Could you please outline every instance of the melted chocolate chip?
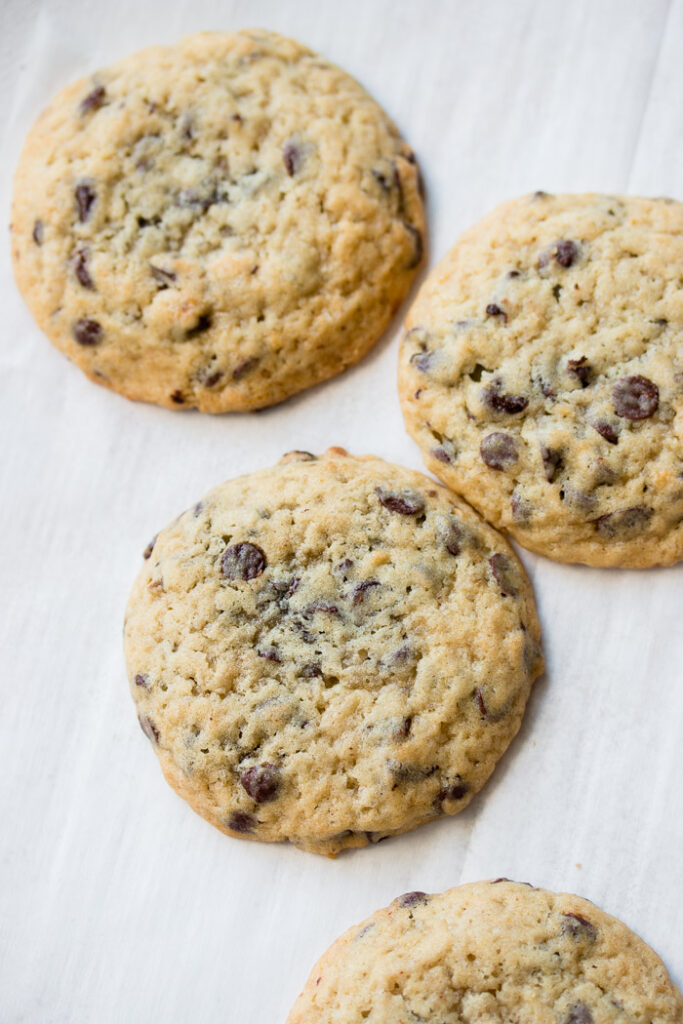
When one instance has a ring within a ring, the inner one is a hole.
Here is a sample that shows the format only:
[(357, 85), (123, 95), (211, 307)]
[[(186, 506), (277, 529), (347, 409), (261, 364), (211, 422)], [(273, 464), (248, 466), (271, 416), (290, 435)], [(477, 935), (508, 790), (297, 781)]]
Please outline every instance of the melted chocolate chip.
[(580, 939), (591, 942), (594, 942), (597, 937), (597, 930), (591, 922), (580, 914), (570, 912), (562, 915), (562, 935), (578, 940)]
[(278, 768), (269, 762), (253, 766), (242, 773), (240, 780), (241, 785), (253, 800), (260, 804), (273, 800), (277, 796), (280, 786), (280, 773)]
[(353, 587), (352, 606), (358, 606), (363, 602), (365, 593), (372, 588), (379, 587), (380, 585), (379, 581), (375, 579), (366, 579), (356, 584), (354, 588)]
[(421, 904), (426, 904), (430, 899), (429, 895), (421, 891), (412, 891), (397, 897), (395, 902), (401, 907), (408, 908)]
[(90, 215), (94, 203), (96, 199), (96, 193), (88, 183), (82, 182), (75, 188), (75, 197), (77, 205), (79, 218), (80, 222), (86, 222)]
[(586, 356), (582, 356), (577, 359), (571, 359), (567, 361), (567, 371), (577, 377), (583, 389), (589, 385), (592, 375), (592, 368)]
[(517, 589), (512, 580), (514, 572), (513, 568), (507, 555), (503, 553), (495, 553), (489, 560), (489, 564), (494, 578), (501, 589), (503, 596), (515, 596), (517, 593)]
[(647, 526), (653, 514), (653, 509), (647, 506), (639, 505), (616, 511), (602, 516), (594, 520), (597, 531), (605, 537), (612, 538), (630, 534), (636, 534), (642, 532)]
[(510, 505), (513, 518), (516, 522), (525, 523), (530, 519), (533, 505), (516, 491), (511, 494)]
[(594, 1019), (592, 1014), (586, 1005), (581, 1002), (577, 1002), (572, 1006), (566, 1019), (566, 1024), (594, 1024)]
[(459, 555), (462, 548), (462, 544), (465, 537), (466, 533), (461, 524), (455, 520), (450, 520), (444, 531), (444, 543), (447, 551), (453, 556)]
[(657, 386), (646, 377), (638, 375), (624, 377), (618, 380), (613, 389), (612, 396), (615, 411), (618, 416), (632, 420), (641, 420), (651, 417), (657, 410), (659, 403), (659, 391)]
[(150, 270), (153, 277), (158, 283), (164, 287), (168, 287), (170, 283), (176, 280), (176, 274), (169, 270), (150, 264)]
[(283, 161), (287, 173), (291, 178), (296, 174), (301, 164), (301, 154), (299, 149), (293, 143), (289, 142), (285, 144), (283, 151)]
[(415, 515), (424, 511), (425, 505), (423, 498), (418, 494), (412, 492), (400, 494), (385, 491), (378, 486), (375, 491), (382, 505), (390, 511), (403, 515)]
[(148, 690), (148, 678), (146, 674), (135, 674), (134, 681), (135, 685), (143, 688)]
[(409, 736), (412, 726), (413, 716), (409, 716), (404, 718), (400, 725), (394, 730), (393, 737), (397, 742), (403, 741)]
[(223, 372), (219, 370), (216, 370), (201, 378), (200, 383), (205, 387), (210, 388), (215, 386), (224, 376)]
[(157, 539), (157, 535), (155, 535), (145, 548), (142, 557), (146, 560), (150, 558), (154, 548)]
[(439, 791), (438, 798), (441, 801), (460, 801), (469, 791), (469, 786), (461, 779), (458, 777), (453, 782), (444, 787)]
[(175, 390), (170, 396), (172, 401), (177, 404), (184, 404), (185, 400), (183, 393), (179, 390)]
[(277, 648), (270, 646), (257, 651), (258, 657), (277, 663), (281, 662), (280, 654)]
[(220, 566), (223, 576), (229, 579), (251, 580), (261, 575), (267, 566), (266, 555), (260, 547), (248, 542), (242, 542), (228, 546), (220, 558)]
[(416, 367), (416, 369), (423, 373), (427, 373), (429, 371), (433, 357), (433, 353), (428, 350), (415, 353), (410, 357), (410, 364)]
[(412, 237), (413, 243), (413, 254), (405, 269), (412, 269), (419, 265), (422, 260), (424, 253), (424, 244), (422, 235), (418, 228), (408, 222), (404, 222), (404, 227)]
[(446, 464), (451, 464), (452, 460), (451, 456), (447, 450), (443, 446), (439, 446), (431, 450), (431, 455), (439, 461)]
[(557, 449), (553, 449), (541, 444), (541, 454), (545, 475), (548, 482), (553, 482), (563, 466), (562, 452)]
[(486, 306), (486, 314), (490, 316), (500, 317), (505, 324), (508, 318), (506, 312), (498, 305), (494, 303), (491, 303)]
[(44, 238), (44, 226), (42, 220), (37, 219), (34, 224), (32, 233), (32, 237), (34, 241), (38, 246), (42, 245)]
[(258, 357), (252, 357), (241, 361), (234, 367), (232, 376), (234, 381), (239, 381), (252, 369), (256, 366), (259, 361)]
[(577, 244), (570, 240), (563, 240), (557, 243), (555, 258), (556, 262), (563, 268), (569, 268), (574, 262), (578, 256), (579, 251)]
[(99, 85), (94, 88), (84, 98), (79, 105), (79, 111), (81, 115), (98, 110), (103, 104), (106, 93), (104, 86)]
[(322, 676), (322, 672), (320, 664), (316, 662), (311, 662), (301, 666), (300, 675), (305, 678), (313, 678)]
[(73, 335), (77, 343), (85, 347), (90, 347), (95, 346), (101, 342), (103, 333), (101, 326), (96, 320), (86, 318), (76, 321), (72, 329)]
[(486, 706), (481, 688), (477, 688), (474, 695), (481, 716), (485, 721), (488, 717), (488, 710)]
[(482, 392), (483, 401), (487, 406), (495, 411), (510, 414), (516, 414), (525, 410), (528, 405), (528, 399), (524, 396), (504, 393), (500, 391), (500, 384), (494, 383), (488, 387), (484, 388)]
[(158, 744), (159, 740), (159, 732), (152, 719), (147, 716), (139, 716), (138, 721), (143, 732), (148, 739), (155, 744)]
[(322, 600), (318, 600), (308, 605), (301, 613), (305, 618), (309, 618), (317, 612), (328, 614), (334, 616), (339, 616), (339, 611), (337, 606)]
[(226, 823), (228, 828), (236, 832), (244, 834), (252, 832), (257, 823), (251, 815), (243, 812), (234, 812), (229, 818)]
[(609, 443), (615, 445), (619, 442), (618, 434), (612, 425), (611, 425), (606, 421), (600, 420), (592, 424), (595, 430)]
[(511, 467), (518, 459), (517, 446), (514, 438), (509, 434), (502, 432), (494, 432), (484, 437), (480, 446), (480, 454), (486, 465), (495, 470), (505, 470)]
[(88, 252), (86, 248), (81, 248), (76, 252), (73, 263), (75, 275), (82, 286), (93, 291), (95, 288), (94, 282), (89, 272), (87, 265)]

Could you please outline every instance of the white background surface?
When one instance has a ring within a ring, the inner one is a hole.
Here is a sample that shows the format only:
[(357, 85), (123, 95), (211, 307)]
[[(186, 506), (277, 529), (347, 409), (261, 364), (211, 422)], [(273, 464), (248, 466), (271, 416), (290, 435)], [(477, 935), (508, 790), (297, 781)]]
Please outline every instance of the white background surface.
[[(211, 828), (169, 790), (135, 718), (125, 679), (120, 637), (124, 602), (149, 536), (221, 479), (273, 463), (284, 450), (339, 444), (421, 469), (420, 454), (404, 432), (394, 385), (399, 319), (362, 366), (269, 412), (215, 418), (136, 405), (91, 384), (42, 337), (17, 295), (5, 244), (0, 255), (1, 332), (0, 615), (0, 1023), (282, 1022), (314, 961), (341, 931), (407, 889), (437, 891), (466, 880), (505, 875), (583, 894), (624, 919), (661, 953), (678, 984), (683, 983), (683, 635), (680, 608), (683, 567), (640, 573), (562, 567), (523, 553), (536, 587), (549, 669), (536, 688), (520, 735), (483, 792), (462, 815), (331, 861), (290, 848), (232, 841)], [(459, 0), (419, 3), (394, 0), (159, 0), (3, 1), (0, 8), (2, 207), (9, 220), (11, 176), (24, 135), (34, 117), (62, 85), (148, 44), (174, 41), (187, 31), (264, 25), (299, 38), (352, 72), (388, 110), (418, 154), (428, 186), (431, 266), (461, 231), (503, 198), (534, 189), (618, 191), (683, 198), (683, 0)]]

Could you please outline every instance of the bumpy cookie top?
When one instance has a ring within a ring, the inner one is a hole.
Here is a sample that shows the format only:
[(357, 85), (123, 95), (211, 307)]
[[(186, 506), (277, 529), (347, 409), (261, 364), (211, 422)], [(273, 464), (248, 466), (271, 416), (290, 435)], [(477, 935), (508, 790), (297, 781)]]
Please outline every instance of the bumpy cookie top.
[(176, 408), (196, 406), (210, 412), (266, 406), (354, 364), (376, 341), (407, 290), (423, 251), (423, 212), (414, 157), (385, 113), (351, 77), (299, 44), (265, 31), (233, 34), (203, 33), (175, 45), (143, 51), (65, 89), (39, 118), (28, 137), (16, 176), (12, 220), (14, 269), (20, 287), (40, 326), (90, 377), (128, 396)]
[(338, 448), (319, 458), (296, 452), (277, 466), (221, 485), (159, 534), (149, 549), (128, 605), (125, 641), (129, 677), (141, 724), (157, 753), (168, 780), (198, 811), (225, 832), (265, 841), (288, 840), (303, 848), (329, 854), (412, 828), (443, 813), (459, 812), (484, 783), (519, 726), (532, 681), (540, 672), (539, 630), (531, 588), (523, 569), (504, 539), (442, 487), (426, 477), (370, 457), (354, 459)]
[(422, 449), (429, 468), (526, 547), (559, 560), (632, 567), (674, 563), (683, 556), (683, 204), (674, 201), (592, 195), (550, 195), (540, 193), (504, 204), (467, 232), (424, 285), (410, 314), (401, 356), (400, 389), (407, 427)]
[(427, 1021), (442, 1024), (646, 1024), (679, 1024), (683, 1019), (683, 1000), (656, 954), (626, 926), (581, 897), (550, 892), (503, 880), (465, 885), (431, 896), (419, 892), (407, 893), (342, 936), (318, 962), (288, 1019), (288, 1024), (408, 1024)]

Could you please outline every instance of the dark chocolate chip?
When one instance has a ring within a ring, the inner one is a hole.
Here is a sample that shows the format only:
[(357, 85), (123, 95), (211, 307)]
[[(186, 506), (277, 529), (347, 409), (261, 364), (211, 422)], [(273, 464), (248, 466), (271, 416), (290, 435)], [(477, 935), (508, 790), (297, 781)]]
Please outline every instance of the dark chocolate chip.
[(308, 605), (301, 613), (304, 617), (309, 618), (317, 612), (328, 614), (334, 616), (339, 616), (339, 611), (337, 606), (322, 600), (317, 600)]
[(469, 791), (469, 786), (461, 779), (458, 777), (453, 781), (439, 791), (438, 797), (440, 801), (457, 801), (462, 799)]
[(280, 654), (277, 648), (272, 646), (257, 650), (258, 657), (277, 663), (281, 662)]
[(75, 188), (75, 197), (78, 210), (79, 219), (82, 223), (88, 220), (93, 205), (96, 199), (96, 193), (87, 182), (82, 182)]
[(219, 370), (215, 370), (200, 379), (200, 383), (205, 387), (210, 388), (215, 386), (224, 376), (223, 372)]
[(567, 371), (577, 377), (581, 384), (582, 389), (589, 385), (592, 375), (592, 368), (586, 356), (582, 356), (577, 359), (569, 359), (567, 362)]
[(154, 279), (161, 285), (164, 287), (168, 287), (170, 283), (176, 280), (176, 274), (169, 270), (150, 264), (150, 270)]
[(555, 259), (558, 264), (564, 268), (569, 268), (574, 262), (578, 256), (579, 251), (577, 244), (570, 240), (561, 240), (557, 245), (555, 255)]
[(375, 491), (382, 505), (390, 511), (403, 515), (415, 515), (424, 511), (425, 505), (423, 498), (418, 494), (414, 492), (404, 492), (401, 494), (385, 491), (378, 486)]
[(175, 403), (181, 405), (179, 404), (184, 404), (185, 400), (183, 393), (179, 390), (175, 390), (170, 396), (171, 400)]
[(497, 470), (505, 470), (512, 466), (518, 459), (517, 446), (514, 438), (509, 434), (502, 432), (494, 432), (484, 437), (480, 446), (480, 453), (483, 460), (490, 468)]
[(409, 735), (412, 727), (413, 717), (409, 716), (404, 718), (400, 725), (394, 730), (393, 737), (398, 742), (405, 740)]
[(273, 800), (277, 796), (280, 786), (280, 773), (278, 768), (269, 762), (253, 766), (242, 773), (240, 780), (241, 785), (253, 800), (260, 804)]
[(229, 818), (226, 823), (229, 828), (236, 832), (245, 834), (252, 832), (257, 823), (251, 815), (243, 812), (234, 812)]
[(404, 227), (412, 237), (413, 243), (413, 253), (407, 265), (406, 269), (412, 269), (419, 265), (422, 260), (424, 253), (424, 244), (422, 235), (418, 228), (408, 222), (404, 222)]
[(597, 937), (597, 928), (587, 919), (579, 914), (570, 912), (562, 915), (562, 935), (568, 936), (576, 940), (582, 939), (593, 943)]
[(407, 908), (421, 904), (426, 904), (430, 899), (429, 895), (421, 891), (411, 891), (413, 892), (408, 892), (396, 898), (396, 902), (400, 907)]
[(138, 721), (143, 732), (149, 740), (155, 744), (158, 744), (159, 740), (159, 732), (152, 719), (147, 716), (139, 716)]
[(372, 588), (381, 586), (377, 579), (365, 579), (354, 586), (352, 593), (352, 605), (357, 606), (363, 602), (366, 591)]
[(491, 303), (486, 306), (486, 314), (490, 316), (494, 316), (502, 318), (502, 322), (506, 323), (508, 318), (506, 313), (500, 306), (495, 303)]
[(433, 775), (438, 771), (438, 765), (428, 767), (394, 761), (388, 763), (389, 770), (395, 783), (395, 786), (405, 784), (416, 784)]
[(553, 482), (563, 466), (563, 459), (561, 450), (549, 448), (541, 443), (541, 454), (545, 475), (548, 482)]
[(95, 346), (101, 342), (103, 333), (101, 326), (96, 320), (84, 318), (75, 322), (72, 329), (74, 337), (77, 343), (85, 347), (90, 347)]
[(261, 575), (267, 566), (266, 555), (260, 547), (248, 542), (242, 542), (228, 546), (220, 558), (220, 566), (223, 576), (229, 579), (251, 580)]
[(516, 522), (525, 523), (530, 519), (532, 510), (532, 504), (515, 491), (511, 494), (510, 504), (513, 518)]
[(81, 115), (98, 110), (102, 105), (104, 101), (106, 93), (104, 86), (99, 85), (94, 88), (84, 98), (79, 105), (79, 111)]
[(525, 410), (528, 405), (528, 398), (521, 395), (507, 394), (500, 391), (500, 386), (497, 382), (483, 389), (482, 393), (483, 401), (487, 406), (495, 411), (510, 414), (516, 414)]
[(32, 237), (35, 243), (40, 246), (43, 242), (44, 238), (44, 226), (42, 220), (37, 219), (34, 224), (32, 233)]
[(581, 1002), (577, 1002), (572, 1006), (566, 1019), (566, 1024), (594, 1024), (594, 1019), (592, 1014), (586, 1005)]
[(239, 381), (252, 369), (256, 366), (259, 361), (258, 357), (252, 357), (243, 360), (236, 365), (232, 375), (234, 381)]
[(154, 548), (157, 539), (157, 535), (155, 535), (145, 548), (142, 557), (146, 560), (150, 558)]
[(515, 269), (512, 269), (514, 270), (510, 270), (507, 274), (507, 277), (511, 279), (516, 278), (520, 276), (520, 271)]
[(448, 451), (443, 446), (439, 446), (431, 450), (431, 455), (439, 461), (446, 464), (452, 464), (452, 458)]
[(143, 688), (148, 690), (148, 678), (146, 674), (135, 674), (134, 681), (135, 685)]
[(481, 688), (477, 688), (474, 695), (480, 713), (482, 718), (486, 720), (488, 717), (488, 709), (487, 709)]
[(595, 430), (606, 440), (611, 444), (616, 445), (619, 439), (617, 431), (607, 421), (599, 420), (592, 424)]
[(297, 146), (288, 141), (283, 148), (283, 162), (288, 175), (292, 177), (296, 174), (301, 164), (301, 154)]
[(651, 417), (657, 410), (659, 403), (659, 389), (650, 379), (640, 375), (635, 375), (622, 378), (615, 384), (612, 395), (615, 411), (618, 416), (632, 420), (641, 420)]
[(415, 353), (410, 357), (410, 361), (411, 365), (415, 366), (420, 372), (425, 373), (429, 371), (433, 356), (432, 352), (428, 350)]
[(503, 596), (515, 596), (518, 590), (512, 580), (514, 570), (507, 555), (499, 552), (491, 556), (489, 563), (493, 576), (501, 589)]
[(313, 678), (322, 676), (322, 672), (320, 664), (316, 662), (311, 662), (302, 666), (299, 674), (305, 678)]
[(597, 531), (605, 537), (612, 538), (630, 534), (632, 535), (642, 532), (647, 526), (653, 514), (653, 509), (647, 506), (639, 505), (616, 511), (602, 516), (594, 520)]
[(75, 275), (80, 283), (83, 287), (91, 290), (95, 290), (95, 285), (87, 267), (88, 251), (85, 247), (76, 251), (73, 263)]

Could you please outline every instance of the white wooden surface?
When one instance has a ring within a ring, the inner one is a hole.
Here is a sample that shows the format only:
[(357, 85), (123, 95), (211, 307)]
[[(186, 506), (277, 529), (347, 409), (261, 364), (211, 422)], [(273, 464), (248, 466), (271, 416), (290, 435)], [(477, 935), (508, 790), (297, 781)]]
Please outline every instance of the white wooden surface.
[[(120, 640), (123, 605), (147, 538), (220, 479), (272, 463), (285, 449), (342, 445), (420, 468), (420, 454), (404, 433), (394, 385), (399, 320), (362, 366), (268, 413), (212, 418), (134, 405), (87, 382), (39, 333), (15, 292), (4, 245), (0, 259), (3, 328), (0, 334), (0, 545), (2, 673), (0, 695), (0, 1024), (282, 1022), (315, 959), (343, 929), (407, 889), (439, 890), (462, 881), (500, 874), (579, 892), (624, 918), (660, 951), (679, 984), (683, 982), (683, 633), (679, 619), (683, 568), (642, 573), (566, 568), (523, 554), (537, 589), (548, 658), (548, 676), (538, 684), (521, 733), (486, 790), (462, 815), (332, 862), (296, 850), (230, 841), (193, 814), (169, 789), (137, 724), (126, 688)], [(54, 92), (72, 79), (150, 43), (172, 41), (188, 31), (263, 25), (299, 37), (356, 75), (394, 117), (420, 157), (428, 188), (431, 263), (445, 252), (461, 230), (504, 197), (536, 189), (617, 191), (683, 197), (683, 0), (343, 0), (90, 0), (4, 0), (0, 8), (1, 186), (3, 207), (8, 212), (13, 167), (28, 125)]]

